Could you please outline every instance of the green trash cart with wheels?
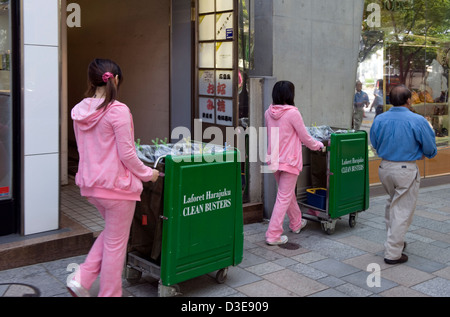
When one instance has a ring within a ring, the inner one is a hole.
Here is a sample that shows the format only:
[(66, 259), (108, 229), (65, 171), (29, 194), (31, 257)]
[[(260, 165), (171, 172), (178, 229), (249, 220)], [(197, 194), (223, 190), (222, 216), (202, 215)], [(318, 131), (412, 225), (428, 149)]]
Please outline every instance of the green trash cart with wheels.
[[(326, 153), (315, 153), (311, 152), (311, 165), (310, 169), (311, 173), (316, 173), (322, 177), (320, 185), (314, 185), (298, 194), (298, 202), (304, 218), (320, 222), (323, 230), (329, 234), (334, 234), (336, 223), (341, 217), (348, 215), (350, 227), (355, 227), (358, 213), (369, 209), (369, 179), (368, 156), (368, 137), (367, 132), (363, 131), (350, 132), (345, 130), (341, 133), (332, 133), (326, 147)], [(322, 169), (324, 172), (321, 174), (316, 172)], [(323, 154), (323, 161), (319, 158)]]
[[(168, 155), (159, 161), (164, 161), (163, 176), (164, 183), (162, 197), (163, 207), (159, 216), (162, 230), (160, 239), (159, 256), (151, 256), (151, 250), (145, 249), (143, 255), (137, 247), (130, 246), (124, 273), (129, 282), (140, 278), (143, 271), (159, 279), (159, 297), (178, 295), (180, 291), (178, 283), (206, 274), (217, 271), (216, 277), (217, 283), (223, 283), (227, 277), (228, 267), (240, 264), (243, 257), (243, 217), (240, 154), (236, 148), (218, 153), (213, 152), (189, 155)], [(136, 241), (132, 236), (138, 226), (149, 225), (147, 216), (140, 214), (137, 210), (131, 232), (130, 241), (136, 246)], [(154, 232), (149, 235), (140, 235), (140, 240), (150, 239), (154, 248)], [(154, 200), (162, 194), (156, 194), (151, 198)], [(156, 162), (154, 168), (158, 167), (159, 162)], [(145, 221), (140, 220), (145, 217)]]

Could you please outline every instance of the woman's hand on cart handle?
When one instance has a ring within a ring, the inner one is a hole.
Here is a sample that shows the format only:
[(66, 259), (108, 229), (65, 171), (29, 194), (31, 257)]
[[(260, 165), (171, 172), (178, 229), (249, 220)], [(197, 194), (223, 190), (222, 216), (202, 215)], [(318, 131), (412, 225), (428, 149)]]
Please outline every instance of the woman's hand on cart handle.
[(158, 170), (154, 169), (153, 168), (152, 177), (150, 181), (154, 183), (155, 182), (156, 182), (160, 174), (160, 172)]

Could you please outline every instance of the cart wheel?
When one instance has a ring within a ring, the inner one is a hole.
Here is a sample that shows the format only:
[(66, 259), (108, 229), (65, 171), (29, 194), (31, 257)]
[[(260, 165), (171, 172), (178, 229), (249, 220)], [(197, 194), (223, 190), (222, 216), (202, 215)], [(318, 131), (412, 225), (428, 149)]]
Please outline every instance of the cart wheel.
[(142, 276), (142, 272), (133, 268), (126, 266), (124, 270), (124, 276), (126, 279), (130, 284), (135, 284), (139, 282)]
[(223, 284), (227, 278), (228, 268), (223, 268), (218, 271), (216, 275), (216, 280), (219, 284)]
[(330, 222), (324, 221), (320, 223), (323, 230), (324, 231), (329, 235), (330, 235), (334, 234), (335, 230), (335, 227), (336, 221), (334, 221)]
[(356, 226), (356, 214), (350, 214), (349, 219), (349, 226), (352, 228)]
[(161, 297), (172, 297), (180, 295), (182, 295), (180, 291), (180, 289), (179, 285), (176, 284), (171, 286), (163, 286), (160, 280), (158, 287), (158, 296)]

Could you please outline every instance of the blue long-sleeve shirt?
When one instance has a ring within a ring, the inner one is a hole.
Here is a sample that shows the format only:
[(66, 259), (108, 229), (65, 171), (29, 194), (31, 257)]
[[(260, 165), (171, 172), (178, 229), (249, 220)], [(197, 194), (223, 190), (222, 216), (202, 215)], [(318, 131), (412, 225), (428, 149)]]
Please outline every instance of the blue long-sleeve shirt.
[(388, 111), (379, 115), (375, 118), (370, 131), (370, 139), (373, 146), (377, 152), (379, 157), (391, 161), (413, 161), (421, 159), (424, 156), (428, 158), (432, 158), (437, 155), (437, 150), (434, 131), (424, 117), (414, 113), (404, 107), (393, 107)]

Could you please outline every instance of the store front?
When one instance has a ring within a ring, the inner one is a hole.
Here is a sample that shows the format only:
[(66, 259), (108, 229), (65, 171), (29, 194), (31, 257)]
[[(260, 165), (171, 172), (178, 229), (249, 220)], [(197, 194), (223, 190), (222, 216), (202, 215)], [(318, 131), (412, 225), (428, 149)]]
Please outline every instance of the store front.
[(19, 227), (20, 203), (20, 186), (21, 182), (20, 177), (20, 133), (21, 129), (20, 124), (20, 96), (19, 45), (18, 41), (19, 23), (19, 8), (17, 3), (8, 1), (0, 1), (0, 8), (0, 120), (0, 236), (17, 232)]
[[(120, 91), (119, 99), (130, 107), (134, 119), (135, 135), (143, 144), (152, 144), (160, 140), (179, 141), (171, 132), (178, 126), (193, 131), (194, 122), (202, 119), (205, 125), (221, 128), (239, 126), (240, 118), (247, 116), (242, 108), (248, 108), (246, 69), (249, 64), (240, 57), (249, 53), (247, 0), (228, 0), (206, 1), (192, 0), (124, 1), (120, 0), (76, 1), (43, 0), (39, 3), (33, 0), (15, 1), (0, 1), (0, 25), (1, 31), (0, 52), (2, 59), (0, 74), (0, 125), (0, 156), (0, 235), (17, 234), (28, 235), (60, 229), (60, 190), (76, 172), (78, 157), (70, 111), (84, 96), (87, 86), (87, 65), (95, 58), (106, 58), (114, 60), (121, 66), (125, 79)], [(224, 29), (216, 39), (199, 39), (200, 21), (204, 15), (219, 20), (212, 26), (220, 28), (217, 23), (223, 23)], [(208, 117), (203, 115), (201, 72), (214, 73), (211, 83), (215, 90), (206, 96), (211, 102)], [(197, 63), (204, 57), (198, 44), (204, 40), (207, 46), (213, 46), (213, 65)], [(198, 140), (208, 142), (209, 138), (200, 133)], [(243, 10), (245, 18), (238, 18)]]
[[(204, 0), (194, 1), (178, 0), (148, 1), (136, 0), (124, 2), (119, 0), (97, 1), (79, 0), (78, 4), (82, 15), (81, 27), (69, 27), (61, 48), (67, 62), (63, 72), (67, 74), (67, 98), (67, 142), (62, 142), (62, 147), (67, 147), (68, 174), (75, 174), (78, 159), (75, 139), (69, 114), (71, 109), (82, 97), (86, 87), (86, 68), (91, 60), (100, 56), (114, 60), (121, 66), (125, 79), (120, 92), (120, 100), (129, 106), (134, 117), (135, 137), (143, 144), (153, 144), (161, 142), (176, 142), (180, 139), (173, 131), (180, 127), (185, 128), (192, 132), (190, 138), (197, 141), (234, 144), (234, 129), (230, 141), (226, 137), (226, 127), (233, 128), (245, 124), (248, 114), (248, 89), (246, 72), (249, 66), (249, 18), (248, 1), (228, 0)], [(216, 128), (222, 131), (222, 138), (204, 133), (209, 128)], [(200, 133), (194, 133), (195, 125), (201, 122)], [(110, 24), (111, 19), (122, 22)], [(245, 163), (242, 171), (245, 175)], [(60, 173), (65, 173), (64, 167)]]
[[(180, 137), (172, 132), (179, 126), (191, 132), (191, 139), (230, 145), (248, 127), (263, 127), (263, 109), (270, 104), (272, 87), (277, 79), (291, 80), (298, 88), (299, 103), (306, 125), (321, 122), (346, 128), (351, 119), (349, 108), (361, 19), (359, 7), (347, 1), (327, 0), (323, 3), (311, 2), (311, 6), (300, 5), (294, 1), (281, 2), (245, 0), (76, 0), (10, 0), (18, 8), (16, 15), (23, 17), (11, 39), (11, 69), (17, 63), (16, 71), (22, 78), (12, 76), (12, 107), (2, 108), (2, 121), (4, 109), (13, 114), (14, 126), (7, 139), (12, 141), (13, 150), (2, 163), (2, 167), (8, 166), (8, 175), (2, 175), (0, 190), (1, 207), (14, 202), (13, 232), (26, 235), (61, 229), (61, 189), (76, 171), (78, 157), (69, 110), (83, 98), (86, 87), (88, 63), (98, 57), (116, 60), (125, 75), (118, 99), (130, 106), (135, 125), (135, 136), (143, 144), (152, 144), (161, 140), (177, 142)], [(246, 138), (241, 148), (243, 197), (258, 212), (262, 211), (262, 198), (272, 196), (265, 193), (268, 182), (260, 174), (260, 161), (249, 162), (247, 150), (250, 144)], [(339, 11), (340, 15), (323, 15), (325, 2), (329, 13)], [(195, 125), (200, 119), (203, 123), (198, 136)], [(334, 45), (340, 47), (331, 54), (327, 48)], [(336, 41), (340, 33), (353, 35)], [(221, 138), (211, 134), (211, 129), (221, 132)], [(256, 156), (261, 159), (260, 138)], [(328, 105), (329, 96), (334, 96), (334, 105)], [(264, 203), (270, 210), (274, 203)], [(338, 56), (340, 65), (333, 62)], [(15, 51), (14, 40), (18, 43)]]
[[(87, 88), (87, 67), (94, 58), (103, 58), (110, 59), (119, 64), (124, 75), (124, 81), (120, 88), (119, 95), (119, 100), (128, 105), (133, 115), (136, 138), (141, 139), (141, 144), (150, 144), (157, 139), (170, 139), (170, 24), (171, 0), (157, 1), (144, 1), (138, 0), (124, 1), (116, 0), (108, 1), (104, 0), (98, 1), (81, 0), (77, 2), (81, 18), (80, 26), (66, 27), (66, 34), (62, 36), (62, 54), (66, 62), (63, 66), (63, 78), (67, 83), (63, 88), (67, 93), (67, 98), (62, 100), (66, 107), (65, 112), (67, 123), (67, 140), (62, 141), (61, 147), (67, 147), (69, 172), (75, 175), (78, 161), (78, 155), (70, 112), (73, 107), (82, 99)], [(67, 12), (69, 20), (71, 12)]]
[[(406, 85), (412, 92), (412, 111), (424, 116), (435, 131), (438, 154), (434, 159), (426, 159), (419, 162), (421, 176), (426, 178), (450, 173), (450, 142), (448, 130), (450, 125), (449, 108), (449, 97), (450, 36), (448, 32), (450, 28), (450, 1), (416, 0), (386, 0), (380, 1), (366, 0), (359, 58), (359, 68), (357, 79), (362, 81), (365, 85), (363, 89), (367, 92), (375, 104), (370, 114), (370, 106), (366, 108), (366, 130), (370, 129), (370, 120), (376, 113), (377, 99), (382, 100), (379, 109), (380, 113), (386, 111), (391, 107), (388, 96), (392, 87), (401, 84)], [(379, 183), (378, 174), (378, 167), (380, 159), (370, 147), (370, 180), (372, 184)], [(381, 97), (375, 98), (375, 93)]]

